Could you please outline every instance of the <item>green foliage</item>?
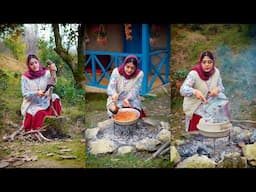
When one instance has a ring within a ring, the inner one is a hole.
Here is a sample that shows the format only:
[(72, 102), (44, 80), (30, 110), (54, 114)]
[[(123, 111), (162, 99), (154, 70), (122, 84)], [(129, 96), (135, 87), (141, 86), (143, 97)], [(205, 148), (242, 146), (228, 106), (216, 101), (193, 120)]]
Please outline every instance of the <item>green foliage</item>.
[(9, 38), (4, 39), (3, 44), (4, 42), (4, 45), (8, 47), (12, 52), (15, 58), (16, 59), (21, 61), (25, 61), (26, 52), (27, 46), (25, 42), (24, 41), (21, 36), (12, 36)]
[(64, 77), (60, 77), (59, 79), (58, 77), (58, 82), (55, 88), (54, 87), (54, 92), (58, 94), (62, 99), (64, 98), (67, 104), (70, 105), (81, 104), (82, 101), (84, 104), (85, 96), (85, 90), (81, 89), (79, 89), (75, 88), (75, 82), (71, 79), (67, 79)]
[(189, 70), (184, 68), (180, 69), (179, 69), (174, 72), (172, 76), (174, 80), (184, 80), (188, 74), (189, 72)]
[(187, 26), (190, 30), (195, 31), (204, 29), (202, 28), (204, 27), (200, 24), (188, 24)]
[(62, 38), (65, 39), (67, 40), (65, 41), (64, 42), (64, 48), (65, 46), (68, 51), (72, 46), (77, 46), (78, 34), (78, 25), (76, 24), (63, 24), (63, 29), (64, 33), (62, 34), (64, 34)]
[(8, 76), (5, 72), (0, 69), (0, 132), (2, 129), (4, 124), (3, 122), (4, 116), (5, 114), (8, 109), (7, 105), (5, 104), (4, 100), (1, 99), (3, 98), (1, 98), (4, 92), (7, 88), (8, 86), (7, 84), (8, 80)]
[(13, 35), (17, 36), (21, 35), (24, 31), (24, 25), (22, 24), (0, 24), (0, 38), (7, 38), (11, 36), (15, 36)]
[(72, 77), (72, 74), (68, 66), (58, 55), (55, 51), (53, 46), (47, 42), (43, 40), (39, 40), (38, 43), (39, 52), (38, 50), (38, 56), (40, 59), (41, 64), (45, 64), (49, 59), (56, 64), (57, 68), (58, 68), (57, 75), (59, 75), (60, 74), (69, 78), (70, 77)]
[(1, 92), (7, 89), (8, 87), (7, 83), (8, 79), (8, 75), (2, 70), (0, 68), (0, 88)]

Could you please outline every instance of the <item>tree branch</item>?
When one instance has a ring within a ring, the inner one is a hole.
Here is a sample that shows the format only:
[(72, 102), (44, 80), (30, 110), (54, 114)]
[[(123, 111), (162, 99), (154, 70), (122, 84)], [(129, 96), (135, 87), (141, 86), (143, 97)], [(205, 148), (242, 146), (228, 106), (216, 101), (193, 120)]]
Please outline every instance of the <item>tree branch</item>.
[(61, 37), (59, 29), (59, 24), (52, 24), (53, 32), (54, 32), (55, 42), (56, 47), (55, 50), (58, 55), (66, 62), (72, 71), (73, 74), (75, 70), (75, 64), (72, 58), (69, 54), (68, 51), (63, 48), (61, 41)]

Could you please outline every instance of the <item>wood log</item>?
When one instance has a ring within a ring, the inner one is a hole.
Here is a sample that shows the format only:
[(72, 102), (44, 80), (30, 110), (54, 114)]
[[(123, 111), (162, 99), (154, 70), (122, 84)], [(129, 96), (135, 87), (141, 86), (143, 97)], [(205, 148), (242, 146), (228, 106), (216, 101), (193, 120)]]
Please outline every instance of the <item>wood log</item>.
[(256, 124), (256, 121), (248, 120), (231, 120), (232, 123), (249, 123)]
[(24, 127), (20, 127), (19, 129), (12, 133), (9, 137), (11, 141), (13, 141), (15, 137), (16, 136), (22, 132), (23, 128)]
[(151, 157), (146, 160), (147, 161), (151, 160), (155, 158), (160, 155), (160, 154), (165, 148), (170, 146), (170, 141), (168, 141), (164, 143)]
[(163, 155), (167, 153), (168, 152), (170, 152), (170, 147), (168, 147), (164, 149), (159, 155)]
[[(65, 137), (67, 136), (67, 125), (64, 120), (64, 117), (62, 116), (57, 116), (59, 117), (53, 116), (46, 116), (44, 120), (44, 124), (41, 128), (37, 130), (33, 130), (26, 132), (22, 133), (24, 130), (23, 126), (19, 126), (19, 125), (12, 122), (13, 121), (8, 121), (7, 124), (18, 129), (16, 130), (11, 134), (9, 136), (3, 137), (3, 141), (14, 141), (17, 136), (19, 135), (26, 136), (26, 135), (35, 133), (35, 137), (41, 142), (42, 141), (53, 141), (50, 139), (46, 137), (54, 138)], [(46, 136), (45, 136), (40, 132), (42, 132), (44, 131)]]

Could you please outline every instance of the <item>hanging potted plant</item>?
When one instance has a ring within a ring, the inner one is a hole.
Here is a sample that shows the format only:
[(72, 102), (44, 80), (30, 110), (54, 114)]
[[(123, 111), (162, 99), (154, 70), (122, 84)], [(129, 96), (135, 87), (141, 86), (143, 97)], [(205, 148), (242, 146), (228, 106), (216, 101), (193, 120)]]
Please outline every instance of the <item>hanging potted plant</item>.
[(104, 24), (100, 24), (99, 27), (97, 35), (97, 43), (101, 45), (105, 45), (107, 41), (107, 35), (106, 31), (105, 26)]
[(160, 36), (160, 26), (155, 24), (152, 24), (150, 34), (150, 45), (152, 46), (156, 46), (158, 43), (158, 39)]

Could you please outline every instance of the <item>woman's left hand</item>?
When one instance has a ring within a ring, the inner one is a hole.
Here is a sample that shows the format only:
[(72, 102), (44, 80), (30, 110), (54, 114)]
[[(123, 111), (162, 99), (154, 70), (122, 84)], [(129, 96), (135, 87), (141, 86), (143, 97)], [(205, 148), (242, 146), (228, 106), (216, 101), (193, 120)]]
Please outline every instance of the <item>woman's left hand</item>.
[(124, 99), (122, 102), (123, 106), (126, 107), (131, 107), (130, 103), (128, 99)]
[(211, 97), (216, 96), (220, 93), (220, 88), (218, 87), (216, 87), (209, 92), (209, 96), (213, 96)]

